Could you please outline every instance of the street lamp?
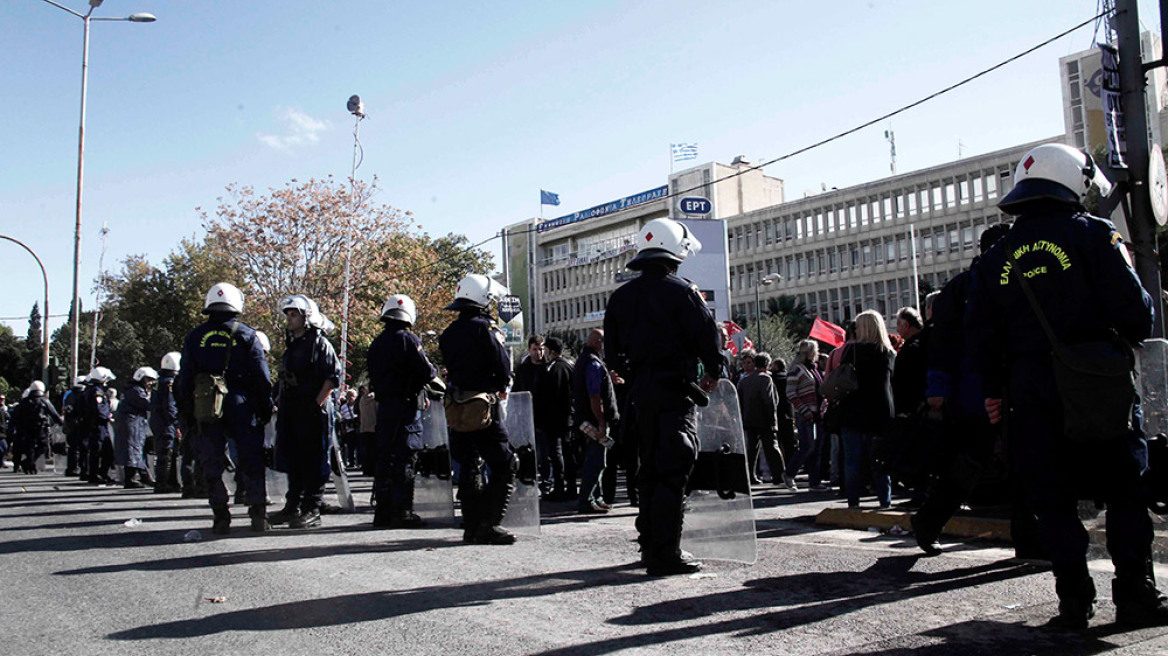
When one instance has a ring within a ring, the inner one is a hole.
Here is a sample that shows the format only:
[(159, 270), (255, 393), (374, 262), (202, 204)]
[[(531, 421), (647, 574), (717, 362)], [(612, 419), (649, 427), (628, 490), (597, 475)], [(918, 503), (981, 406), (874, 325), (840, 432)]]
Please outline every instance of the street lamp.
[(0, 239), (8, 240), (22, 247), (34, 258), (41, 270), (44, 283), (44, 305), (42, 325), (43, 348), (42, 363), (42, 374), (41, 379), (47, 386), (49, 375), (49, 331), (48, 327), (49, 309), (49, 291), (47, 275), (46, 271), (40, 259), (32, 249), (22, 242), (14, 238), (4, 235), (0, 235)]
[(136, 13), (123, 18), (92, 17), (94, 10), (101, 6), (104, 0), (89, 0), (89, 9), (84, 15), (52, 0), (42, 0), (47, 3), (82, 19), (84, 24), (82, 72), (80, 111), (76, 203), (72, 297), (72, 307), (70, 315), (71, 331), (70, 381), (76, 379), (78, 371), (79, 347), (79, 316), (80, 310), (79, 287), (80, 251), (81, 239), (83, 173), (84, 161), (84, 143), (87, 91), (88, 53), (90, 21), (124, 21), (136, 23), (151, 23), (157, 19), (154, 15), (147, 13)]
[(759, 274), (756, 280), (755, 289), (756, 311), (755, 324), (756, 322), (756, 338), (757, 348), (761, 348), (762, 337), (761, 336), (761, 316), (762, 318), (759, 290), (760, 286), (773, 284), (782, 280), (782, 276), (777, 273), (763, 275)]

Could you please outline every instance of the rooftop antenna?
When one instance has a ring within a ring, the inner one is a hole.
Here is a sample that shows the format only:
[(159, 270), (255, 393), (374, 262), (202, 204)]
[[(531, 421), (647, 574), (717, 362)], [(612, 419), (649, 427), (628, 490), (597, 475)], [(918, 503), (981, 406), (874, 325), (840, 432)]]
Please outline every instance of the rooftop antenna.
[(894, 131), (890, 128), (883, 133), (890, 146), (890, 171), (892, 175), (896, 175), (897, 171), (896, 160), (896, 153), (895, 136)]

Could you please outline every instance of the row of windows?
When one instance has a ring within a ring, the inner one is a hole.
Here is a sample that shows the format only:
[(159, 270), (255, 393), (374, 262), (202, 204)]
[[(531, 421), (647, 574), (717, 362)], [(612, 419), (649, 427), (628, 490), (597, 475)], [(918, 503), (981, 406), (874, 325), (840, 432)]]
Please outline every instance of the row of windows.
[[(861, 270), (868, 267), (906, 261), (910, 258), (911, 248), (908, 233), (874, 239), (782, 257), (770, 258), (758, 263), (738, 265), (731, 268), (730, 283), (731, 291), (741, 291), (753, 288), (759, 279), (775, 273), (782, 275), (784, 281), (792, 282), (817, 276)], [(936, 256), (948, 253), (969, 253), (974, 250), (987, 224), (967, 222), (922, 229), (917, 235), (917, 258), (927, 262)]]
[(1008, 178), (1010, 174), (1009, 166), (945, 181), (941, 181), (858, 201), (837, 204), (794, 215), (762, 220), (746, 225), (728, 229), (729, 252), (733, 253), (812, 236), (821, 236), (927, 213), (934, 214), (975, 203), (996, 199), (999, 192), (999, 178)]
[(589, 314), (602, 312), (606, 307), (608, 293), (596, 293), (572, 299), (543, 304), (544, 325), (556, 322), (572, 320), (576, 321), (596, 319), (588, 316)]
[(575, 289), (582, 285), (593, 284), (599, 281), (612, 282), (616, 274), (625, 270), (625, 266), (633, 256), (634, 252), (630, 251), (617, 256), (606, 258), (589, 264), (563, 268), (543, 273), (541, 277), (541, 287), (544, 294), (567, 289)]
[[(855, 285), (847, 285), (835, 288), (792, 295), (803, 305), (809, 317), (819, 317), (841, 325), (849, 321), (865, 310), (873, 309), (881, 313), (887, 321), (891, 322), (895, 313), (902, 307), (911, 306), (913, 301), (912, 277), (900, 277)], [(958, 268), (920, 275), (920, 279), (937, 290), (964, 269)], [(735, 304), (732, 309), (734, 317), (745, 318), (749, 323), (757, 314), (756, 304), (752, 301)], [(923, 288), (920, 292), (922, 304), (925, 294)], [(766, 311), (765, 300), (759, 309)]]
[(634, 245), (639, 227), (634, 225), (631, 229), (627, 226), (620, 227), (592, 234), (575, 239), (575, 251), (572, 250), (572, 241), (567, 241), (551, 246), (543, 247), (540, 264), (545, 266), (565, 261), (573, 257), (585, 258), (598, 256)]

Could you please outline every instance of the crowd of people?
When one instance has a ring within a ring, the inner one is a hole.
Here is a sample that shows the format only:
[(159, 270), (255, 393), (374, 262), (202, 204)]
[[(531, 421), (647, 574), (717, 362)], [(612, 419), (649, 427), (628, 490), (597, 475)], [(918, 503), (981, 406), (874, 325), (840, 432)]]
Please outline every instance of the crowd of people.
[[(252, 531), (320, 526), (326, 482), (346, 466), (373, 476), (374, 528), (409, 528), (425, 523), (414, 509), (414, 487), (424, 442), (423, 412), (445, 412), (451, 461), (440, 467), (456, 475), (465, 542), (506, 546), (516, 539), (503, 525), (516, 485), (530, 479), (546, 502), (572, 504), (579, 514), (607, 514), (617, 499), (618, 467), (624, 469), (628, 502), (639, 509), (636, 523), (642, 563), (650, 575), (687, 574), (703, 566), (680, 548), (689, 479), (699, 458), (698, 412), (724, 377), (734, 381), (740, 406), (749, 480), (762, 486), (766, 473), (780, 492), (836, 492), (854, 509), (870, 494), (879, 508), (890, 507), (903, 451), (922, 447), (903, 436), (927, 434), (942, 456), (905, 486), (917, 543), (927, 556), (939, 554), (942, 527), (973, 491), (992, 459), (1005, 451), (1018, 472), (1013, 498), (1019, 539), (1025, 517), (1038, 537), (1034, 547), (1052, 562), (1060, 605), (1055, 625), (1083, 629), (1094, 614), (1095, 589), (1086, 567), (1086, 533), (1074, 511), (1083, 495), (1108, 504), (1108, 545), (1117, 573), (1112, 589), (1119, 623), (1136, 626), (1168, 623), (1168, 600), (1155, 587), (1150, 558), (1151, 528), (1144, 496), (1147, 451), (1135, 394), (1097, 411), (1118, 413), (1117, 429), (1086, 437), (1070, 422), (1061, 344), (1136, 343), (1150, 336), (1154, 312), (1112, 224), (1084, 213), (1086, 192), (1106, 185), (1088, 154), (1065, 146), (1045, 144), (1027, 153), (1000, 208), (1018, 220), (987, 228), (971, 268), (926, 298), (924, 313), (901, 307), (890, 336), (885, 317), (872, 309), (858, 314), (829, 354), (815, 338), (801, 341), (791, 363), (751, 349), (735, 352), (696, 287), (677, 275), (679, 265), (702, 246), (683, 223), (660, 218), (643, 225), (629, 268), (638, 274), (610, 295), (602, 328), (593, 329), (573, 362), (559, 338), (533, 335), (515, 367), (490, 312), (503, 289), (487, 276), (472, 274), (460, 280), (449, 310), (457, 315), (437, 340), (444, 370), (441, 376), (412, 330), (419, 310), (407, 295), (391, 295), (380, 312), (384, 328), (368, 349), (368, 385), (341, 391), (339, 360), (325, 336), (331, 325), (313, 300), (298, 294), (282, 299), (286, 344), (275, 382), (268, 366), (268, 336), (242, 323), (243, 294), (228, 282), (215, 285), (205, 298), (206, 321), (187, 334), (181, 349), (133, 372), (118, 401), (112, 372), (100, 366), (73, 383), (59, 415), (35, 381), (9, 412), (0, 399), (0, 413), (15, 471), (34, 474), (51, 448), (65, 453), (68, 475), (107, 484), (116, 465), (123, 486), (209, 499), (216, 535), (230, 532), (228, 480), (236, 482), (235, 502), (247, 505)], [(530, 393), (537, 459), (526, 474), (501, 418), (509, 393)], [(287, 475), (283, 509), (268, 513), (267, 470)], [(49, 435), (60, 425), (65, 439), (55, 444)]]

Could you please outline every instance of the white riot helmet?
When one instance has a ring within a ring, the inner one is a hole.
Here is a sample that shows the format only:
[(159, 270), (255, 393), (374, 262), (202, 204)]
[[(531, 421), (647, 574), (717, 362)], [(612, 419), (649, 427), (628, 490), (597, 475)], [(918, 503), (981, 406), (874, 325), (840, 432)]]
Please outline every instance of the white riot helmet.
[(256, 337), (258, 341), (259, 341), (263, 351), (265, 354), (269, 353), (271, 349), (271, 345), (270, 338), (262, 331), (256, 330)]
[(380, 317), (383, 320), (392, 320), (404, 322), (412, 326), (416, 323), (417, 313), (415, 302), (408, 296), (403, 294), (398, 294), (390, 297), (383, 306)]
[(305, 317), (306, 325), (328, 333), (334, 326), (320, 311), (316, 302), (301, 293), (284, 297), (280, 303), (280, 311), (297, 310)]
[(41, 380), (36, 380), (31, 383), (29, 389), (30, 395), (35, 397), (39, 396), (43, 396), (45, 392), (45, 385)]
[(82, 387), (86, 384), (87, 380), (88, 380), (86, 376), (79, 376), (74, 379), (73, 383), (73, 387)]
[(999, 202), (998, 207), (1009, 214), (1021, 213), (1021, 204), (1031, 201), (1042, 199), (1064, 203), (1081, 209), (1085, 198), (1092, 186), (1098, 187), (1100, 194), (1105, 197), (1111, 192), (1112, 184), (1098, 167), (1090, 155), (1078, 149), (1062, 144), (1044, 144), (1029, 151), (1018, 164), (1014, 178), (1014, 189)]
[(326, 334), (331, 333), (335, 326), (320, 310), (318, 305), (313, 299), (307, 299), (311, 309), (311, 313), (308, 317), (308, 325), (317, 329)]
[(103, 385), (113, 381), (117, 377), (107, 368), (99, 366), (91, 370), (88, 376), (89, 380), (96, 382)]
[(30, 387), (23, 390), (22, 392), (21, 399), (25, 399), (29, 396), (32, 389), (31, 386)]
[(139, 367), (134, 373), (132, 377), (134, 381), (141, 382), (145, 379), (157, 380), (159, 376), (156, 370), (150, 367)]
[(477, 308), (484, 309), (488, 308), (492, 300), (497, 300), (508, 292), (507, 288), (487, 276), (479, 274), (470, 274), (460, 280), (456, 289), (455, 300), (452, 304), (446, 306), (445, 310), (460, 310), (466, 308)]
[(244, 298), (242, 292), (236, 287), (229, 283), (222, 282), (214, 285), (208, 292), (205, 298), (203, 313), (208, 314), (215, 312), (224, 312), (236, 314), (242, 313), (244, 305)]
[(698, 253), (702, 246), (700, 242), (683, 223), (666, 218), (650, 220), (638, 233), (637, 241), (638, 253), (626, 266), (633, 270), (640, 270), (648, 260), (664, 260), (679, 264), (685, 260), (689, 255)]
[(180, 370), (181, 360), (181, 352), (169, 352), (163, 356), (159, 367), (163, 370), (176, 372)]

